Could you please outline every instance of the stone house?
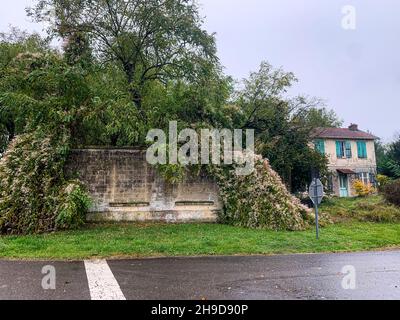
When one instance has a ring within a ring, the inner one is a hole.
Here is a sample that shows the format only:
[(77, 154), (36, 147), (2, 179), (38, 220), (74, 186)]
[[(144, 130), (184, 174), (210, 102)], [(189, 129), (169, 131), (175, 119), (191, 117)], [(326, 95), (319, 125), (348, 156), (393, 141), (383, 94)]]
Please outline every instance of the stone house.
[(375, 149), (375, 141), (377, 137), (369, 133), (359, 130), (357, 124), (352, 124), (347, 128), (319, 128), (314, 131), (313, 136), (313, 147), (320, 152), (328, 157), (328, 167), (330, 174), (327, 188), (329, 192), (341, 197), (347, 197), (356, 196), (353, 187), (354, 180), (360, 180), (367, 184), (376, 184), (376, 177), (377, 169)]

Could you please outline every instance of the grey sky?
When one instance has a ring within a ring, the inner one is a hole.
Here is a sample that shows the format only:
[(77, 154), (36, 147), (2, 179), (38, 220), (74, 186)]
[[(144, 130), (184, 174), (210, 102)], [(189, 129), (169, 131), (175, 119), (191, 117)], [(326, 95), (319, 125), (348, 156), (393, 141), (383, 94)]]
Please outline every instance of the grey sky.
[[(225, 72), (239, 79), (247, 76), (250, 71), (256, 70), (263, 59), (278, 67), (282, 66), (285, 70), (294, 72), (300, 81), (291, 91), (291, 94), (303, 94), (320, 97), (326, 100), (328, 104), (347, 123), (354, 122), (359, 124), (361, 129), (369, 130), (386, 141), (391, 140), (396, 132), (400, 132), (400, 4), (399, 0), (230, 0), (200, 0), (202, 12), (206, 17), (206, 28), (211, 32), (216, 32), (219, 54), (222, 63), (226, 68)], [(32, 2), (31, 0), (15, 0), (0, 11), (0, 31), (6, 31), (9, 24), (32, 30), (40, 30), (41, 27), (30, 24), (25, 16), (24, 8)], [(341, 25), (343, 15), (341, 11), (344, 5), (352, 5), (356, 8), (357, 18), (356, 30), (344, 30)]]

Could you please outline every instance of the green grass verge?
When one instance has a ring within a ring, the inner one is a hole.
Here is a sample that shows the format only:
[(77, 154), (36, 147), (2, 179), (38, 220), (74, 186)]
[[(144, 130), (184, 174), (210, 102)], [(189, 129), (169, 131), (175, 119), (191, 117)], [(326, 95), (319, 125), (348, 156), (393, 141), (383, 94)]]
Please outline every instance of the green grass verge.
[(182, 256), (213, 255), (239, 255), (262, 254), (302, 253), (357, 251), (387, 248), (400, 248), (400, 224), (356, 222), (351, 223), (331, 225), (321, 230), (321, 239), (317, 242), (314, 230), (309, 230), (302, 232), (276, 232), (261, 230), (254, 230), (215, 224), (111, 224), (89, 225), (85, 228), (80, 230), (42, 235), (0, 237), (0, 258), (13, 259), (64, 259), (68, 260), (88, 258)]
[(371, 222), (400, 223), (400, 208), (385, 202), (382, 196), (368, 196), (370, 197), (350, 198), (336, 198), (325, 200), (321, 206), (321, 210), (326, 213), (336, 222), (353, 222), (351, 221)]

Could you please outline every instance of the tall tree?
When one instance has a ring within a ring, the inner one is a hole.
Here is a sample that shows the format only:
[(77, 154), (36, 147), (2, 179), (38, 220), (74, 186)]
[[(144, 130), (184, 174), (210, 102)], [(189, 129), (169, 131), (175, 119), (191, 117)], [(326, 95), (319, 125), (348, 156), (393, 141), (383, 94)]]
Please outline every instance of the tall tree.
[(317, 169), (323, 174), (326, 170), (326, 158), (309, 147), (312, 130), (319, 126), (335, 126), (340, 123), (335, 114), (325, 108), (319, 99), (314, 99), (299, 97), (289, 99), (284, 95), (290, 87), (296, 80), (295, 76), (280, 69), (275, 69), (269, 64), (263, 61), (258, 72), (251, 73), (249, 79), (245, 80), (243, 89), (238, 91), (236, 103), (239, 107), (240, 113), (239, 122), (241, 127), (255, 129), (257, 142), (257, 151), (270, 160), (271, 165), (281, 176), (292, 191), (302, 190), (309, 181), (311, 169)]
[(49, 50), (48, 43), (37, 34), (29, 34), (17, 28), (13, 28), (7, 33), (0, 33), (0, 155), (4, 152), (8, 144), (14, 137), (25, 123), (24, 116), (16, 109), (18, 109), (16, 105), (11, 106), (6, 103), (6, 95), (7, 91), (15, 89), (15, 86), (8, 81), (10, 77), (10, 70), (13, 70), (13, 63), (16, 58), (27, 52), (39, 54)]
[(39, 0), (37, 4), (33, 9), (29, 10), (29, 14), (38, 20), (50, 23), (52, 33), (67, 39), (73, 34), (83, 34), (87, 35), (97, 58), (104, 62), (117, 62), (124, 72), (128, 84), (132, 99), (139, 111), (145, 114), (142, 108), (143, 92), (147, 83), (156, 80), (166, 84), (169, 80), (182, 79), (193, 81), (203, 78), (218, 67), (218, 61), (216, 54), (215, 38), (202, 29), (202, 20), (199, 14), (196, 0)]

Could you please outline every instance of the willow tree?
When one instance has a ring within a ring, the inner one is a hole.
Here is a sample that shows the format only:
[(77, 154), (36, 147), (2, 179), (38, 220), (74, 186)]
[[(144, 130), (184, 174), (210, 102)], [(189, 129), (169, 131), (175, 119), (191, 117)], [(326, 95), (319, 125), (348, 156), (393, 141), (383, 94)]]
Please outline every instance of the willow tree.
[(38, 21), (48, 22), (50, 34), (61, 36), (67, 43), (73, 35), (82, 34), (88, 38), (95, 57), (104, 62), (110, 62), (117, 63), (124, 72), (133, 102), (140, 112), (145, 115), (142, 104), (143, 94), (146, 85), (152, 81), (158, 81), (165, 84), (169, 81), (178, 79), (193, 82), (205, 77), (218, 67), (214, 34), (209, 34), (202, 27), (203, 22), (195, 0), (39, 0), (35, 7), (28, 10), (28, 13)]

